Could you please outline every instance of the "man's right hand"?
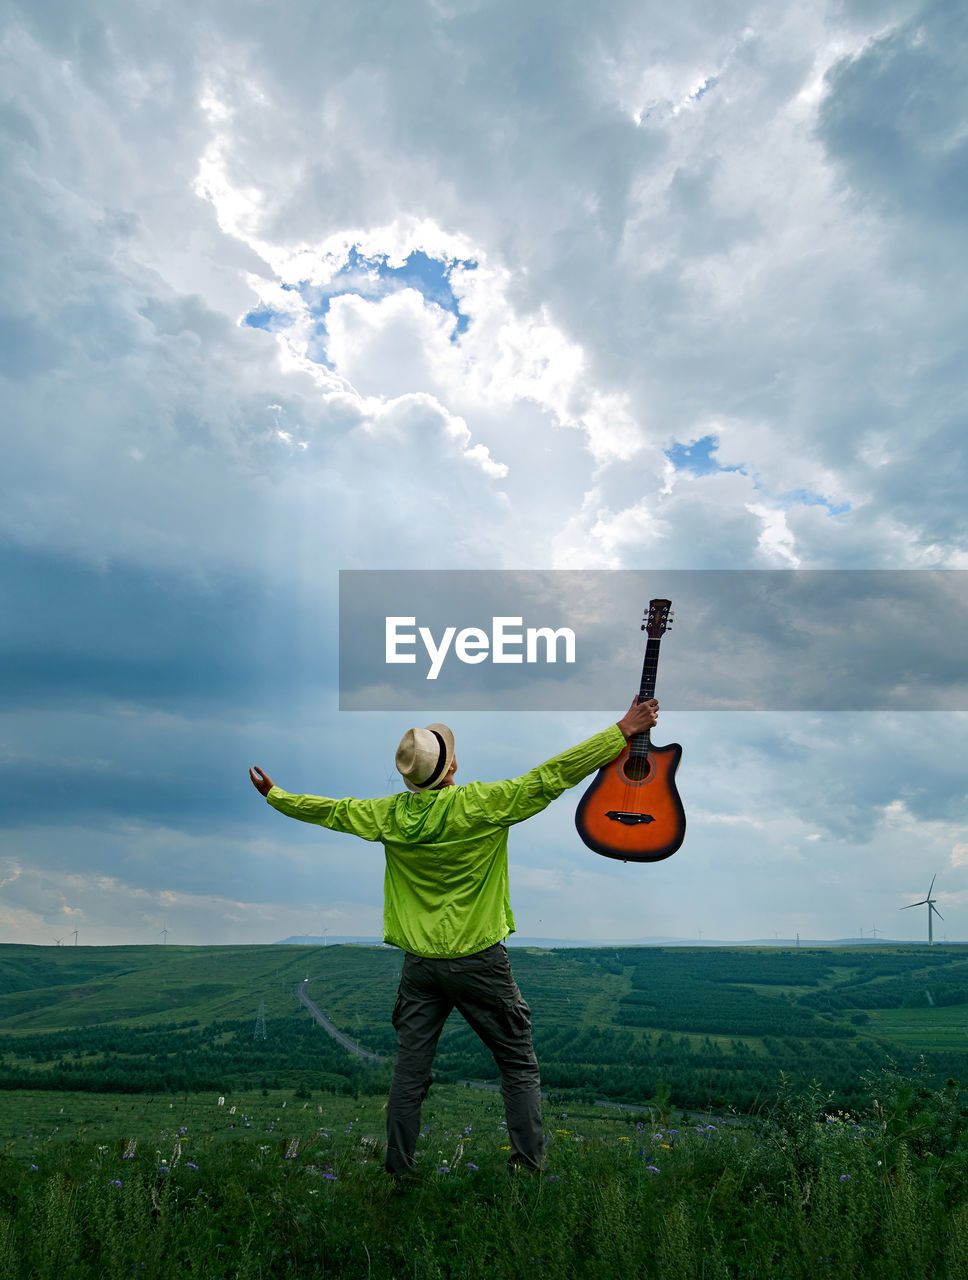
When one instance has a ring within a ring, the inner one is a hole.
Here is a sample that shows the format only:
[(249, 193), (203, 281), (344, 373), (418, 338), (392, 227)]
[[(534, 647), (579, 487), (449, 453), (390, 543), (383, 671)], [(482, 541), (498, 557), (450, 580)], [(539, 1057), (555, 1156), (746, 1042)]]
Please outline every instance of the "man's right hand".
[(657, 700), (651, 699), (641, 702), (636, 699), (622, 718), (617, 723), (627, 741), (636, 734), (652, 728), (656, 725), (659, 706)]
[(261, 769), (257, 766), (249, 769), (249, 775), (252, 782), (259, 793), (265, 797), (274, 785), (271, 778)]

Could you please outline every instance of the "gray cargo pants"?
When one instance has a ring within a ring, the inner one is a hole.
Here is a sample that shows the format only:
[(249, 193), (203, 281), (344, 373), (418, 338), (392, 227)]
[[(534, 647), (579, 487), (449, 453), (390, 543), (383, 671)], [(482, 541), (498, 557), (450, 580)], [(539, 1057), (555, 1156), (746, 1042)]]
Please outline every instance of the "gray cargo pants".
[(455, 1006), (491, 1052), (500, 1071), (510, 1147), (509, 1164), (540, 1168), (545, 1147), (542, 1131), (539, 1069), (532, 1044), (530, 1010), (514, 981), (505, 947), (499, 943), (475, 954), (457, 959), (429, 959), (406, 953), (392, 1021), (398, 1035), (398, 1051), (388, 1100), (386, 1170), (396, 1176), (413, 1167), (422, 1106), (432, 1080), (431, 1068), (443, 1024)]

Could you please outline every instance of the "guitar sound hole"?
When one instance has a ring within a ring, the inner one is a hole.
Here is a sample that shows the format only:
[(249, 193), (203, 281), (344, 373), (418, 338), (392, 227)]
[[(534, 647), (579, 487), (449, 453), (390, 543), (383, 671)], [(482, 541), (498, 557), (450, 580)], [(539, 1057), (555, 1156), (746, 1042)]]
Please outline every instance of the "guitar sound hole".
[(645, 779), (648, 775), (650, 771), (650, 767), (648, 758), (630, 757), (625, 762), (623, 771), (626, 777), (631, 781), (637, 782)]

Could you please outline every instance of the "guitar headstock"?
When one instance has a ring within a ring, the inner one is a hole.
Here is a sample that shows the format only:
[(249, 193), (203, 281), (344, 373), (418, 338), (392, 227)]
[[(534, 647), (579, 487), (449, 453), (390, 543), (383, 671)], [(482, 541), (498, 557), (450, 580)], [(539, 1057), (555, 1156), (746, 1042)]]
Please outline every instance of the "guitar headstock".
[(668, 626), (672, 626), (673, 616), (671, 609), (671, 601), (667, 599), (654, 599), (650, 601), (648, 613), (644, 619), (640, 629), (645, 630), (651, 639), (659, 639), (665, 632)]

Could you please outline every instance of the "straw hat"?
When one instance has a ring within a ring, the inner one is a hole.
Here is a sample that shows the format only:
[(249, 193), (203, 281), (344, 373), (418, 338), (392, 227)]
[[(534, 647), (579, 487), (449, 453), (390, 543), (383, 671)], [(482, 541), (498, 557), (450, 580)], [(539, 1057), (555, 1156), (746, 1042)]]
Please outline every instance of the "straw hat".
[(455, 752), (454, 734), (446, 725), (435, 723), (423, 728), (412, 728), (405, 733), (398, 747), (395, 760), (396, 766), (409, 790), (418, 791), (433, 788), (444, 778), (453, 760)]

